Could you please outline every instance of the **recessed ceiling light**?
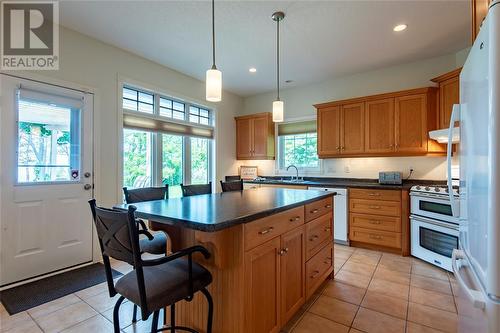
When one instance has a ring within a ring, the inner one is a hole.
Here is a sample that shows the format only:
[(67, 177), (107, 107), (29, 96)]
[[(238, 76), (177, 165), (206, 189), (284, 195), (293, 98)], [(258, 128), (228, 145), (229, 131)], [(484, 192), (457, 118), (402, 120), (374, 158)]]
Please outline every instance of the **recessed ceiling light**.
[(405, 24), (398, 24), (400, 25), (396, 25), (393, 29), (395, 32), (399, 32), (404, 31), (407, 27), (407, 25)]
[(253, 67), (251, 68), (249, 68), (249, 72), (252, 73), (258, 72), (257, 71), (257, 69)]

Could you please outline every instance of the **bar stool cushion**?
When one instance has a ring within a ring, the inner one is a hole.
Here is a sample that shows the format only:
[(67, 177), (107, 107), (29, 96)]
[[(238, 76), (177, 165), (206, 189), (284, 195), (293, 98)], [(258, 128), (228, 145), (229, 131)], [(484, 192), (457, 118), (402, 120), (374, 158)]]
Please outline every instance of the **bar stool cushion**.
[[(182, 257), (169, 262), (155, 266), (144, 266), (143, 268), (147, 302), (149, 311), (156, 311), (183, 299), (190, 295), (189, 287), (188, 266), (188, 261)], [(136, 272), (132, 271), (121, 278), (116, 283), (115, 288), (117, 292), (135, 304), (141, 304)], [(212, 282), (212, 277), (209, 271), (200, 265), (193, 262), (193, 294), (207, 286)]]
[(167, 237), (164, 232), (153, 232), (149, 231), (154, 237), (151, 241), (147, 238), (142, 238), (139, 240), (140, 248), (141, 252), (144, 252), (153, 254), (162, 255), (166, 254), (166, 249)]

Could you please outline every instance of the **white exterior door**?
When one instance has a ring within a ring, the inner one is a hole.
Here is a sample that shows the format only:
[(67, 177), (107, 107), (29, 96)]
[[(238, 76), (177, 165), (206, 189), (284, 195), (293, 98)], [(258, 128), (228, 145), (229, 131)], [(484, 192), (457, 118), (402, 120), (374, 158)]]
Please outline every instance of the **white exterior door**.
[(90, 211), (87, 201), (93, 197), (93, 133), (92, 129), (93, 95), (87, 93), (0, 74), (0, 175), (0, 243), (0, 286), (2, 286), (73, 266), (92, 261), (92, 245), (93, 229)]

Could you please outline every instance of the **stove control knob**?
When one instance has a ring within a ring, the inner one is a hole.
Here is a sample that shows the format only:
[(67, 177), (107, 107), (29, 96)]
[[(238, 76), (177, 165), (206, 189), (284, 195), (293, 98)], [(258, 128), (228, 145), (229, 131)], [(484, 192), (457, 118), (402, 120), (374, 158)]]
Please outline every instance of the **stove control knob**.
[(421, 190), (421, 187), (420, 186), (416, 186), (416, 190)]
[(430, 187), (425, 187), (425, 191), (430, 191)]
[(447, 187), (445, 190), (446, 193), (449, 193), (449, 189)]
[(439, 187), (435, 187), (434, 190), (436, 192), (440, 192), (440, 188)]

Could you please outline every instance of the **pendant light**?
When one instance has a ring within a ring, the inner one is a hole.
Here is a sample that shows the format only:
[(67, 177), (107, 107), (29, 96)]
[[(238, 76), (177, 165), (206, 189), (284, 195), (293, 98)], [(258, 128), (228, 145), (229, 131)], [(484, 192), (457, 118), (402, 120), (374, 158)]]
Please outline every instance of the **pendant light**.
[(212, 102), (217, 102), (221, 101), (222, 89), (222, 72), (217, 69), (215, 62), (215, 19), (214, 0), (212, 0), (212, 59), (213, 61), (211, 69), (207, 70), (206, 75), (206, 100)]
[(272, 18), (277, 24), (277, 99), (273, 103), (273, 122), (284, 122), (284, 103), (280, 99), (280, 81), (279, 52), (280, 48), (279, 37), (279, 23), (284, 19), (285, 15), (283, 12), (276, 12), (272, 14)]

